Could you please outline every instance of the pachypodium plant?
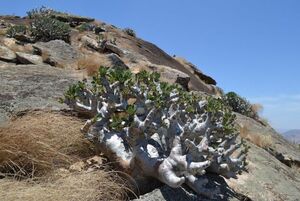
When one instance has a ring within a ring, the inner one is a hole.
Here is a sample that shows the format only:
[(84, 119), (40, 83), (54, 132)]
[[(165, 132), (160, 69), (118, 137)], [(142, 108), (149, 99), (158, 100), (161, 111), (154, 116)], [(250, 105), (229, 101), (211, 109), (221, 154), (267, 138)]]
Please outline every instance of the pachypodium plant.
[[(246, 150), (242, 141), (237, 143), (238, 133), (234, 126), (235, 115), (226, 107), (221, 99), (210, 97), (206, 98), (186, 91), (177, 85), (160, 82), (160, 75), (155, 72), (142, 71), (133, 75), (129, 70), (101, 67), (91, 82), (83, 81), (71, 86), (65, 95), (65, 102), (76, 111), (91, 118), (85, 124), (82, 129), (89, 140), (93, 142), (108, 156), (114, 156), (121, 165), (125, 165), (134, 172), (153, 177), (170, 186), (176, 188), (185, 183), (197, 193), (211, 197), (213, 196), (213, 192), (207, 190), (205, 186), (208, 182), (203, 175), (208, 171), (228, 177), (234, 176), (244, 168), (245, 162)], [(235, 151), (235, 158), (231, 156)]]

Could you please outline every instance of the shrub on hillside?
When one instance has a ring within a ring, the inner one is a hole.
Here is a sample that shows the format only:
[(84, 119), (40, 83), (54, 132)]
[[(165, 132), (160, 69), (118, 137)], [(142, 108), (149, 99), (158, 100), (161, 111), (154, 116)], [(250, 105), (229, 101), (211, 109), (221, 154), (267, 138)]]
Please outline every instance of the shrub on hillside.
[(257, 111), (253, 110), (253, 107), (249, 101), (244, 98), (241, 97), (234, 92), (229, 92), (224, 96), (224, 100), (227, 105), (232, 108), (233, 111), (249, 117), (252, 118), (257, 119), (258, 117)]
[(130, 28), (125, 28), (123, 31), (127, 34), (133, 37), (136, 37), (136, 34), (134, 30)]
[(33, 36), (36, 42), (37, 41), (41, 41), (46, 42), (52, 40), (58, 39), (63, 40), (67, 42), (69, 42), (70, 32), (71, 30), (69, 25), (65, 23), (52, 18), (45, 16), (41, 16), (43, 17), (38, 17), (33, 20), (31, 24), (31, 36)]
[(9, 27), (6, 33), (7, 36), (11, 38), (13, 38), (17, 35), (15, 34), (26, 34), (27, 28), (25, 25), (15, 25), (10, 27)]
[(40, 7), (42, 8), (36, 8), (31, 10), (27, 12), (27, 16), (31, 19), (33, 19), (37, 17), (46, 16), (50, 15), (52, 13), (57, 12), (52, 9), (48, 8), (44, 6)]

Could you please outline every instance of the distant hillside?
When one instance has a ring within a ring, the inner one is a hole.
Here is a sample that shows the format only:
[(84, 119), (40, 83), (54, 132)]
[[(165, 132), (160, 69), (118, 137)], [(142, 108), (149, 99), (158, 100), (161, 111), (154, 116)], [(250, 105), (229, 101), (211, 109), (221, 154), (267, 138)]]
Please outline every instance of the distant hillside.
[(298, 144), (300, 144), (300, 129), (295, 129), (282, 133), (282, 134), (286, 139), (292, 142), (294, 142)]

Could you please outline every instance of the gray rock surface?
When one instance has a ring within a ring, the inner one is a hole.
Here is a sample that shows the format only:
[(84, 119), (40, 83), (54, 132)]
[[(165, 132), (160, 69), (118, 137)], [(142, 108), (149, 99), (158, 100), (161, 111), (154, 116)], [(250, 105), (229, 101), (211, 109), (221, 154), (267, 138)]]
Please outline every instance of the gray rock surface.
[(279, 160), (289, 166), (293, 163), (298, 164), (299, 167), (300, 165), (300, 152), (299, 148), (285, 139), (272, 128), (272, 127), (263, 125), (259, 122), (251, 118), (238, 114), (237, 115), (237, 123), (240, 125), (244, 126), (248, 129), (250, 133), (254, 133), (263, 136), (271, 136), (272, 140), (272, 146), (266, 150), (274, 156)]
[(94, 50), (99, 51), (101, 50), (100, 44), (97, 42), (98, 41), (86, 35), (85, 35), (83, 36), (82, 36), (80, 40), (82, 41), (84, 45)]
[(25, 64), (43, 64), (43, 60), (41, 56), (31, 54), (20, 52), (16, 52), (16, 55), (18, 63)]
[(1, 72), (1, 68), (4, 67), (10, 66), (13, 64), (11, 63), (5, 62), (0, 60), (0, 70)]
[(207, 188), (211, 189), (211, 191), (217, 191), (215, 198), (209, 199), (205, 197), (194, 194), (192, 191), (185, 186), (178, 188), (172, 188), (166, 185), (165, 185), (139, 197), (138, 199), (134, 199), (134, 201), (201, 201), (215, 201), (224, 200), (237, 201), (239, 200), (248, 201), (252, 200), (250, 198), (242, 194), (236, 192), (228, 186), (225, 180), (221, 177), (217, 175), (211, 174), (207, 174), (207, 178), (209, 179), (209, 183), (207, 184)]
[[(249, 164), (245, 172), (244, 172), (236, 178), (226, 179), (212, 174), (208, 174), (209, 182), (208, 187), (212, 190), (219, 189), (219, 193), (214, 200), (237, 201), (235, 200), (248, 201), (252, 200), (259, 201), (300, 201), (300, 175), (298, 171), (293, 170), (279, 161), (268, 153), (268, 152), (250, 143), (250, 148), (247, 159)], [(195, 195), (193, 192), (183, 188), (173, 189), (165, 185), (152, 191), (134, 200), (136, 201), (193, 201), (200, 200), (208, 201), (209, 199)]]
[(188, 89), (188, 84), (189, 86), (190, 79), (189, 75), (186, 74), (181, 71), (177, 70), (167, 66), (152, 64), (148, 65), (148, 67), (153, 71), (158, 72), (161, 74), (161, 78), (165, 81), (173, 83), (177, 83), (181, 85), (183, 88)]
[(0, 45), (0, 60), (11, 62), (15, 61), (16, 59), (16, 55), (13, 51), (8, 48), (4, 46)]
[(121, 67), (126, 69), (130, 69), (129, 68), (122, 60), (117, 54), (113, 53), (109, 54), (107, 56), (109, 60), (110, 60), (112, 65), (114, 66)]
[(48, 109), (53, 110), (66, 109), (66, 106), (58, 102), (59, 98), (62, 97), (65, 91), (71, 83), (74, 83), (77, 79), (76, 75), (69, 71), (57, 68), (54, 68), (48, 65), (11, 65), (11, 66), (0, 68), (0, 122), (4, 123), (8, 118), (21, 112), (34, 109)]
[(109, 42), (105, 42), (104, 47), (104, 51), (111, 52), (116, 54), (121, 57), (123, 57), (127, 52), (127, 51), (118, 46), (113, 44)]
[(226, 179), (228, 185), (237, 192), (249, 196), (252, 200), (259, 201), (300, 201), (300, 176), (299, 171), (293, 169), (285, 165), (278, 160), (263, 149), (256, 146), (250, 143), (250, 149), (247, 158), (249, 164), (247, 167), (247, 171), (242, 174), (238, 176), (238, 179)]
[(76, 65), (78, 57), (79, 57), (79, 52), (73, 47), (65, 42), (61, 40), (51, 40), (53, 41), (45, 42), (39, 42), (33, 45), (33, 47), (37, 52), (38, 54), (43, 55), (44, 55), (44, 62), (49, 64), (53, 66), (64, 68), (74, 68), (74, 65)]

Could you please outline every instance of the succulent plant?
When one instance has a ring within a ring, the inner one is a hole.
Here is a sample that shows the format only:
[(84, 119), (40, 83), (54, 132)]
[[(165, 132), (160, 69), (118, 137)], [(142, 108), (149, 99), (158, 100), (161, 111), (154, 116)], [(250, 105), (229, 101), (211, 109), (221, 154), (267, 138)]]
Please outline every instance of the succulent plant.
[[(229, 177), (236, 175), (244, 168), (247, 148), (242, 146), (244, 141), (237, 142), (238, 133), (234, 125), (235, 116), (222, 99), (211, 97), (206, 98), (183, 90), (179, 85), (173, 85), (160, 81), (160, 75), (155, 72), (142, 71), (134, 75), (128, 70), (117, 68), (109, 68), (101, 67), (91, 82), (79, 82), (69, 88), (65, 95), (65, 102), (76, 111), (90, 117), (82, 129), (88, 139), (96, 144), (105, 153), (109, 156), (113, 156), (121, 164), (126, 164), (132, 171), (147, 176), (151, 176), (172, 187), (176, 188), (185, 183), (197, 193), (213, 198), (214, 193), (206, 189), (207, 181), (204, 176), (206, 172), (211, 172)], [(232, 155), (235, 151), (239, 152), (233, 158)]]

